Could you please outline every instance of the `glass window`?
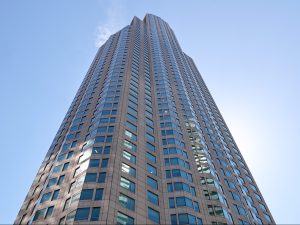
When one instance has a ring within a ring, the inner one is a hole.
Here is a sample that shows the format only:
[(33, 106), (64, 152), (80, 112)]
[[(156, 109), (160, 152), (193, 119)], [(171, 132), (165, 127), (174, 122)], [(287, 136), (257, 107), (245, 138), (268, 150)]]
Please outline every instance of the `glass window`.
[(104, 183), (106, 178), (106, 172), (103, 172), (99, 173), (98, 183)]
[(137, 109), (138, 107), (138, 105), (132, 101), (130, 100), (128, 100), (129, 105), (133, 108)]
[(62, 164), (55, 167), (54, 168), (52, 172), (55, 173), (59, 172), (61, 170), (62, 166), (62, 165)]
[(119, 197), (119, 203), (124, 207), (133, 211), (135, 210), (135, 200), (123, 194), (120, 194)]
[(69, 166), (69, 162), (68, 162), (64, 164), (62, 171), (63, 171), (67, 170)]
[(94, 207), (92, 208), (91, 219), (89, 220), (94, 221), (98, 221), (99, 219), (100, 211), (100, 207)]
[(49, 217), (51, 217), (53, 212), (54, 206), (50, 206), (52, 207), (48, 207), (46, 214), (45, 219)]
[(97, 174), (98, 173), (87, 173), (84, 181), (85, 183), (90, 182), (96, 182)]
[(65, 159), (66, 158), (66, 154), (63, 154), (59, 156), (57, 160), (59, 162)]
[(265, 211), (267, 211), (266, 207), (262, 204), (260, 202), (259, 204), (260, 208)]
[(72, 151), (68, 153), (67, 158), (68, 159), (69, 159), (73, 156), (74, 152)]
[(122, 163), (121, 167), (121, 171), (130, 175), (134, 177), (136, 176), (136, 172), (135, 168), (132, 167), (124, 163)]
[[(136, 126), (133, 124), (127, 121), (126, 124), (126, 126), (132, 130), (133, 131), (137, 132), (137, 126)], [(127, 135), (126, 132), (125, 134)]]
[(191, 186), (190, 188), (192, 189), (190, 189), (193, 196), (196, 196), (196, 192), (194, 187)]
[(43, 218), (44, 218), (45, 213), (46, 211), (46, 207), (45, 209), (37, 210), (33, 219), (33, 221)]
[(158, 189), (158, 184), (156, 180), (150, 177), (147, 177), (147, 184), (151, 187), (155, 189)]
[(66, 175), (63, 175), (59, 177), (57, 184), (58, 185), (62, 184), (64, 180), (65, 176)]
[(95, 143), (101, 143), (105, 142), (105, 136), (96, 136), (95, 139)]
[(153, 134), (154, 132), (154, 130), (151, 126), (147, 125), (146, 126), (146, 130)]
[(91, 159), (89, 163), (89, 167), (99, 167), (100, 160), (98, 159)]
[(146, 154), (147, 159), (152, 162), (155, 163), (156, 163), (156, 157), (148, 152)]
[(104, 189), (102, 188), (98, 188), (100, 189), (96, 189), (95, 199), (93, 200), (102, 200), (103, 192)]
[(108, 126), (107, 132), (111, 132), (110, 133), (114, 131), (114, 126)]
[[(208, 205), (208, 211), (210, 215), (224, 216), (223, 210), (222, 207), (218, 206), (216, 206)], [(235, 204), (234, 206), (236, 206)], [(236, 209), (237, 211), (237, 208)]]
[(148, 199), (148, 201), (156, 205), (159, 205), (159, 199), (158, 195), (157, 195), (152, 192), (148, 191), (147, 193)]
[(102, 153), (106, 154), (110, 154), (111, 146), (105, 146), (104, 148), (104, 152)]
[(93, 189), (83, 189), (80, 196), (80, 200), (92, 200), (93, 196)]
[(203, 225), (202, 219), (201, 218), (197, 218), (198, 225)]
[(246, 215), (246, 211), (243, 207), (239, 206), (236, 206), (235, 204), (235, 206), (237, 210), (240, 215)]
[(157, 211), (149, 207), (148, 208), (148, 218), (152, 221), (158, 224), (160, 224), (160, 213)]
[(120, 212), (118, 212), (117, 215), (117, 225), (134, 225), (134, 218), (131, 217)]
[(130, 142), (131, 141), (124, 140), (124, 146), (133, 151), (136, 151), (137, 149), (136, 145)]
[(168, 183), (167, 186), (168, 193), (169, 192), (173, 192), (173, 187), (172, 183)]
[(198, 202), (194, 201), (193, 203), (194, 209), (195, 211), (200, 212), (200, 210)]
[[(133, 122), (137, 122), (137, 118), (131, 115), (132, 114), (127, 114), (127, 118)], [(135, 131), (136, 131), (136, 130), (135, 129)]]
[(157, 169), (151, 165), (149, 164), (147, 164), (147, 170), (150, 174), (157, 175)]
[(261, 197), (257, 194), (255, 193), (254, 192), (255, 197), (259, 200), (262, 201)]
[(133, 141), (137, 141), (137, 136), (131, 132), (127, 130), (124, 131), (126, 132), (124, 132), (127, 137), (131, 140)]
[(177, 207), (184, 206), (186, 206), (185, 197), (176, 197), (176, 203)]
[(270, 216), (266, 214), (264, 214), (264, 216), (271, 224), (272, 221)]
[(48, 182), (47, 187), (46, 185), (47, 188), (52, 186), (56, 184), (57, 180), (57, 176), (56, 178), (51, 178)]
[(155, 146), (151, 144), (148, 142), (146, 142), (146, 148), (151, 151), (154, 152), (155, 152)]
[(76, 147), (77, 143), (77, 141), (73, 141), (71, 145), (71, 148)]
[(101, 168), (106, 168), (108, 164), (109, 159), (107, 157), (106, 159), (102, 159), (101, 166)]
[(75, 215), (75, 221), (88, 220), (90, 209), (91, 208), (87, 207), (85, 208), (78, 208)]
[(230, 191), (229, 193), (231, 194), (233, 200), (238, 201), (240, 201), (240, 197), (238, 193)]
[(176, 214), (171, 214), (171, 225), (177, 225), (177, 218)]
[(135, 193), (135, 183), (125, 178), (121, 177), (120, 182), (120, 186), (130, 191), (131, 192)]
[(103, 149), (103, 147), (94, 147), (92, 151), (92, 154), (101, 154)]
[(180, 213), (182, 214), (178, 214), (179, 224), (189, 224), (189, 220), (188, 215), (187, 213)]
[(135, 116), (137, 116), (137, 114), (138, 114), (136, 110), (129, 106), (128, 107), (128, 112)]
[(124, 150), (123, 151), (123, 157), (131, 162), (135, 164), (136, 162), (136, 156), (135, 156), (128, 152)]
[(51, 196), (52, 192), (50, 192), (43, 194), (43, 195), (41, 199), (40, 203), (42, 203), (49, 200)]
[(171, 198), (169, 198), (169, 208), (175, 208), (175, 202), (173, 197)]
[(61, 190), (55, 190), (53, 193), (51, 201), (56, 200), (58, 198), (59, 192)]
[(155, 138), (151, 135), (147, 133), (146, 132), (146, 137), (148, 141), (153, 142), (155, 142)]

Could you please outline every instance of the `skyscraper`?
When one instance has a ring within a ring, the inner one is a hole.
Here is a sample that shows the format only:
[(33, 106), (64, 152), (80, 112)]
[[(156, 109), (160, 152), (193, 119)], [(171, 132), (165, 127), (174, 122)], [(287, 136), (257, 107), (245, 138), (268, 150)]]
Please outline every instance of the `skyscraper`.
[(158, 17), (147, 14), (143, 21), (135, 17), (129, 25), (110, 37), (98, 51), (44, 159), (15, 221), (16, 224), (73, 224), (213, 224), (217, 225), (232, 224), (258, 224), (275, 223), (250, 172), (219, 111), (192, 59), (183, 52), (172, 30), (167, 23)]

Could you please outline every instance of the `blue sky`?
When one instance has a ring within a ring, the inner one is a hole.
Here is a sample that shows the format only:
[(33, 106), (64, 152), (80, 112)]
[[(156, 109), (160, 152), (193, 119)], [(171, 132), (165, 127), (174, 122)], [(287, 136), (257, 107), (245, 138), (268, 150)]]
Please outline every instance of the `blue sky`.
[(83, 1), (75, 0), (27, 1), (1, 0), (0, 5), (0, 93), (1, 108), (0, 115), (2, 126), (0, 136), (2, 141), (1, 150), (0, 223), (12, 223), (20, 207), (51, 142), (100, 44), (112, 33), (130, 23), (133, 16), (143, 18), (146, 12), (155, 14), (167, 21), (173, 29), (184, 51), (194, 59), (239, 147), (277, 223), (300, 223), (299, 214), (299, 198), (300, 182), (298, 162), (300, 158), (299, 132), (300, 128), (300, 64), (299, 60), (300, 44), (300, 1), (160, 1), (156, 0), (124, 1)]

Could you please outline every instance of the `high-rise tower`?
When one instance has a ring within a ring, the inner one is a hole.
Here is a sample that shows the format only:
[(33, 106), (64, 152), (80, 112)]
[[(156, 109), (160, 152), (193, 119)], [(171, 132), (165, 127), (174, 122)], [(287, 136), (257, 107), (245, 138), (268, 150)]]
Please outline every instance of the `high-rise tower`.
[(113, 35), (101, 46), (70, 107), (37, 174), (15, 221), (16, 224), (73, 224), (216, 224), (258, 224), (275, 223), (251, 174), (203, 80), (192, 59), (183, 52), (170, 26), (158, 17), (148, 14), (143, 21), (135, 17), (130, 25)]

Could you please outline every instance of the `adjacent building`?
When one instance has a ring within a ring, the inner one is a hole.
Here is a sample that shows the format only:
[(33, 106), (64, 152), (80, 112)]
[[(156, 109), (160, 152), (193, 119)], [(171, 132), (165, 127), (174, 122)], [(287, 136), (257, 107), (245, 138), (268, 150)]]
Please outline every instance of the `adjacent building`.
[(182, 51), (173, 31), (166, 22), (154, 15), (147, 14), (143, 21), (135, 17), (129, 25), (113, 35), (99, 49), (52, 143), (17, 216), (14, 224), (175, 224), (275, 224), (272, 216), (234, 140), (192, 59)]

